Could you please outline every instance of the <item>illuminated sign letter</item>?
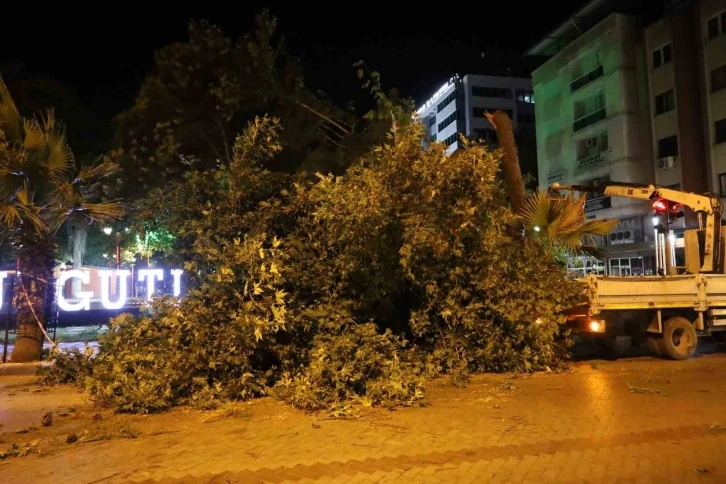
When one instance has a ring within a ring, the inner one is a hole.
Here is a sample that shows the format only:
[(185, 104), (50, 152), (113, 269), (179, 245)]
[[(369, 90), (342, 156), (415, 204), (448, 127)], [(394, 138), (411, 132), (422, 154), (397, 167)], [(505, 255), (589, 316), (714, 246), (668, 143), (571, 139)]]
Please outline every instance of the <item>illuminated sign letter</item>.
[[(104, 308), (111, 310), (123, 308), (126, 302), (127, 296), (127, 289), (126, 278), (130, 275), (130, 271), (126, 270), (118, 270), (114, 271), (108, 270), (100, 270), (99, 274), (101, 278), (101, 302)], [(115, 273), (118, 277), (118, 298), (116, 302), (112, 303), (109, 298), (110, 286), (110, 276)]]
[(4, 290), (3, 285), (3, 281), (6, 277), (7, 275), (7, 271), (0, 271), (0, 308), (2, 307), (3, 303)]
[(178, 297), (180, 295), (181, 289), (181, 281), (180, 281), (183, 271), (179, 269), (170, 270), (174, 280), (173, 291), (173, 293), (174, 297)]
[(159, 282), (163, 280), (163, 269), (141, 269), (138, 271), (139, 277), (139, 281), (146, 279), (147, 283), (147, 300), (150, 301), (155, 290), (155, 283), (154, 279), (158, 278)]
[(74, 277), (80, 278), (83, 284), (90, 284), (90, 271), (70, 270), (62, 273), (57, 282), (57, 294), (58, 306), (65, 311), (69, 311), (90, 310), (90, 299), (94, 292), (88, 291), (81, 291), (77, 293), (81, 300), (77, 304), (72, 304), (67, 301), (63, 295), (63, 288), (67, 280)]

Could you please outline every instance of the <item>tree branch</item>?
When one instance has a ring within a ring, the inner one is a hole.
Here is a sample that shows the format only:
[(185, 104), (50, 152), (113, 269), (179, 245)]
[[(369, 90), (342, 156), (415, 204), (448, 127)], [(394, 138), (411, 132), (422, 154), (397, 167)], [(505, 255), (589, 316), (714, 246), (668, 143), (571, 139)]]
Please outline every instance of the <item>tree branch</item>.
[(319, 117), (329, 122), (346, 134), (350, 134), (351, 131), (346, 129), (341, 125), (329, 117), (323, 114), (304, 103), (295, 99), (295, 103), (304, 108), (308, 110)]

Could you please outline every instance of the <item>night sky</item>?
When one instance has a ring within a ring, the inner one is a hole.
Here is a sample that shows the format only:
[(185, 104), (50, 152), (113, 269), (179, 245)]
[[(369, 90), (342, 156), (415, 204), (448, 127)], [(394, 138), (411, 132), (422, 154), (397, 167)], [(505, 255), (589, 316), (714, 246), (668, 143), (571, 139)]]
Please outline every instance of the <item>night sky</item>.
[[(303, 2), (294, 7), (270, 7), (292, 52), (301, 58), (307, 71), (307, 85), (323, 90), (341, 104), (361, 91), (352, 63), (363, 58), (370, 67), (381, 72), (384, 87), (396, 87), (420, 104), (453, 74), (479, 73), (499, 69), (485, 64), (481, 57), (483, 51), (490, 60), (498, 54), (515, 62), (527, 48), (556, 27), (581, 5), (583, 1), (561, 0), (530, 7), (523, 2), (477, 3), (475, 7), (457, 1), (440, 10), (424, 8), (420, 2), (416, 9), (397, 10), (363, 3), (342, 3), (346, 7), (305, 8)], [(0, 63), (5, 66), (21, 60), (25, 76), (38, 73), (50, 76), (73, 89), (98, 116), (106, 118), (129, 106), (144, 74), (151, 67), (153, 51), (170, 42), (185, 40), (188, 20), (206, 19), (220, 26), (229, 36), (236, 38), (253, 27), (253, 16), (261, 8), (235, 3), (191, 9), (175, 5), (173, 9), (159, 7), (160, 13), (151, 13), (149, 4), (141, 11), (132, 8), (100, 7), (94, 11), (69, 9), (40, 15), (24, 6), (5, 18), (19, 19), (13, 30), (6, 21), (1, 34), (3, 48)], [(32, 29), (22, 32), (22, 21), (31, 22)]]

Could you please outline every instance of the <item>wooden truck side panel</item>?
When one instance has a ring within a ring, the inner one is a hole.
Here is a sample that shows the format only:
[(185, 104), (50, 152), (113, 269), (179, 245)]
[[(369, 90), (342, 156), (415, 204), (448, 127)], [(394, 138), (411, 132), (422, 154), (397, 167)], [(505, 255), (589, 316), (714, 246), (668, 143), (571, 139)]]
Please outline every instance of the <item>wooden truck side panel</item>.
[(625, 310), (647, 310), (688, 308), (698, 311), (705, 311), (711, 308), (726, 307), (726, 274), (696, 274), (663, 277), (659, 276), (625, 277), (614, 277), (591, 275), (586, 280), (589, 311), (589, 315), (595, 315), (604, 311)]

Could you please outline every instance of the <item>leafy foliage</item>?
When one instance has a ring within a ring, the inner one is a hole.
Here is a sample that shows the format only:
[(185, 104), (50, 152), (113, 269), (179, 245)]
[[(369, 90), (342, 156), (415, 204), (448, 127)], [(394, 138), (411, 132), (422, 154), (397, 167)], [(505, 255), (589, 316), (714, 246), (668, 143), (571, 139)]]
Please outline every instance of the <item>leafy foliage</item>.
[(92, 362), (90, 358), (93, 350), (87, 347), (84, 353), (74, 348), (68, 351), (56, 351), (53, 356), (54, 364), (50, 366), (39, 369), (38, 373), (41, 377), (41, 382), (47, 385), (62, 384), (82, 381), (92, 373)]
[(243, 399), (271, 393), (296, 406), (311, 410), (328, 409), (334, 415), (346, 415), (354, 402), (366, 405), (411, 405), (423, 399), (422, 380), (445, 372), (462, 382), (471, 371), (533, 371), (557, 365), (565, 354), (567, 341), (560, 333), (559, 314), (579, 296), (580, 287), (568, 278), (538, 239), (524, 239), (511, 244), (504, 231), (516, 220), (497, 177), (500, 154), (475, 143), (448, 157), (441, 142), (422, 149), (423, 127), (417, 123), (399, 121), (393, 116), (388, 141), (354, 163), (344, 177), (318, 174), (316, 181), (268, 171), (263, 167), (283, 149), (279, 141), (280, 121), (274, 118), (257, 118), (236, 141), (232, 160), (218, 169), (189, 173), (185, 180), (146, 202), (146, 211), (175, 235), (175, 254), (193, 279), (193, 286), (185, 300), (162, 299), (152, 304), (142, 317), (119, 316), (102, 338), (91, 376), (84, 381), (95, 397), (125, 411), (156, 411), (184, 403), (208, 408), (223, 400)]
[(155, 53), (153, 71), (145, 80), (132, 108), (121, 114), (118, 120), (117, 147), (113, 155), (124, 169), (125, 183), (117, 187), (130, 199), (143, 198), (148, 190), (182, 178), (191, 168), (202, 171), (232, 162), (232, 146), (236, 135), (257, 115), (271, 113), (281, 120), (280, 140), (287, 152), (274, 160), (276, 168), (295, 169), (308, 159), (332, 169), (336, 167), (343, 139), (351, 133), (351, 115), (335, 107), (322, 96), (306, 88), (300, 63), (287, 52), (285, 41), (277, 32), (277, 20), (265, 10), (256, 16), (256, 28), (236, 41), (227, 37), (221, 29), (205, 21), (189, 23), (188, 41), (167, 45)]

